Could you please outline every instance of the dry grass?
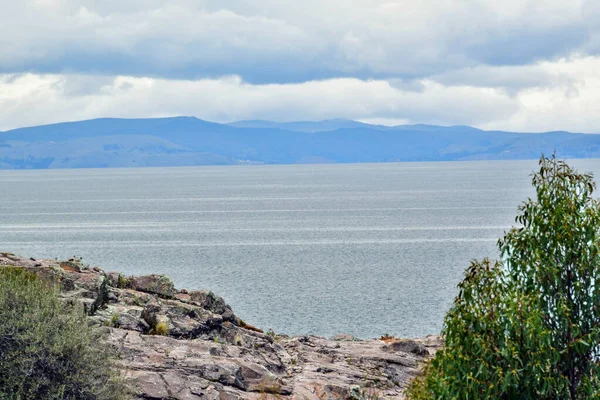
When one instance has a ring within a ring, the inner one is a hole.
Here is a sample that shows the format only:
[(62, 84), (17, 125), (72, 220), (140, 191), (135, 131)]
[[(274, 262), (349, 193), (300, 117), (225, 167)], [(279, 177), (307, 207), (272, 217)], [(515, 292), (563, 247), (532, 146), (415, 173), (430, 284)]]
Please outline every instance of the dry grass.
[(154, 335), (158, 335), (165, 336), (169, 334), (169, 329), (168, 325), (164, 322), (159, 322), (151, 331), (150, 333)]

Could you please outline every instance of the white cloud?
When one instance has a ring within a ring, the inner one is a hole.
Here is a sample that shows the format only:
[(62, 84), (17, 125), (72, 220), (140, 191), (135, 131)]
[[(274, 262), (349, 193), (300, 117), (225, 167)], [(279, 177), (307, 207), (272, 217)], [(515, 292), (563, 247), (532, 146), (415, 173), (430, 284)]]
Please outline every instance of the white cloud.
[(454, 124), (529, 131), (559, 129), (600, 132), (597, 107), (600, 84), (596, 71), (600, 69), (600, 8), (597, 0), (469, 0), (355, 0), (351, 2), (339, 0), (252, 0), (0, 0), (0, 129), (28, 125), (105, 116), (134, 117), (193, 115), (209, 120), (222, 121), (250, 118), (281, 120), (317, 119), (342, 117), (371, 121)]
[(0, 107), (4, 116), (1, 127), (5, 129), (20, 126), (107, 116), (116, 117), (151, 117), (181, 115), (190, 115), (209, 120), (223, 122), (242, 119), (257, 118), (280, 120), (314, 120), (338, 117), (357, 119), (404, 119), (408, 121), (424, 121), (435, 123), (448, 123), (486, 122), (491, 119), (512, 114), (515, 110), (513, 101), (497, 89), (445, 86), (425, 80), (423, 92), (397, 90), (386, 81), (346, 78), (290, 84), (253, 85), (244, 82), (238, 77), (196, 80), (171, 80), (120, 76), (112, 78), (75, 75), (48, 75), (26, 74), (17, 76), (7, 75), (0, 78)]
[(354, 78), (343, 78), (283, 84), (251, 84), (234, 75), (217, 79), (182, 80), (141, 77), (40, 74), (4, 75), (0, 77), (0, 109), (3, 115), (1, 128), (6, 129), (21, 126), (99, 117), (150, 117), (188, 115), (219, 122), (257, 118), (283, 121), (296, 120), (315, 120), (341, 117), (376, 122), (430, 123), (447, 125), (468, 124), (485, 128), (523, 131), (564, 130), (591, 132), (600, 132), (600, 57), (587, 56), (542, 63), (509, 71), (518, 78), (520, 73), (527, 77), (538, 75), (545, 77), (541, 84), (527, 85), (512, 92), (496, 87), (497, 81), (488, 86), (477, 84), (467, 85), (428, 79), (419, 80), (420, 90), (407, 89), (383, 80), (362, 80)]
[(544, 65), (539, 63), (531, 65), (505, 66), (499, 66), (479, 65), (472, 67), (454, 70), (438, 74), (432, 75), (431, 79), (444, 84), (449, 85), (461, 84), (470, 86), (481, 87), (493, 87), (502, 89), (511, 94), (516, 94), (521, 90), (525, 88), (562, 86), (574, 84), (576, 81), (572, 75), (560, 74), (551, 73)]
[(532, 87), (520, 91), (516, 97), (519, 104), (519, 111), (505, 121), (495, 121), (482, 125), (486, 128), (500, 128), (509, 127), (516, 130), (525, 131), (538, 131), (565, 130), (576, 132), (600, 133), (600, 57), (580, 57), (571, 59), (563, 59), (556, 62), (543, 62), (538, 67), (554, 78), (555, 85)]
[(146, 1), (134, 0), (0, 0), (3, 34), (0, 38), (0, 68), (7, 72), (37, 71), (42, 72), (75, 72), (163, 76), (193, 78), (235, 73), (252, 82), (286, 82), (354, 75), (360, 78), (420, 77), (480, 65), (525, 64), (537, 60), (563, 56), (593, 48), (589, 41), (599, 19), (592, 1), (574, 0), (507, 0), (500, 2), (489, 0), (424, 0), (419, 2), (406, 0), (356, 0), (350, 3), (340, 0), (257, 0), (250, 2), (235, 0), (150, 0)]
[(261, 16), (244, 16), (223, 8), (212, 12), (170, 2), (155, 4), (155, 8), (150, 8), (146, 5), (137, 7), (125, 12), (116, 7), (114, 12), (100, 14), (92, 2), (78, 5), (70, 1), (55, 2), (52, 7), (45, 3), (27, 1), (11, 2), (0, 16), (0, 22), (4, 33), (0, 38), (0, 44), (4, 50), (0, 53), (0, 69), (17, 72), (23, 69), (31, 69), (39, 71), (64, 69), (77, 71), (109, 73), (122, 68), (154, 75), (197, 67), (199, 71), (220, 72), (228, 69), (235, 70), (236, 66), (249, 68), (263, 62), (277, 62), (302, 53), (308, 54), (318, 47), (298, 28), (283, 21), (271, 19)]

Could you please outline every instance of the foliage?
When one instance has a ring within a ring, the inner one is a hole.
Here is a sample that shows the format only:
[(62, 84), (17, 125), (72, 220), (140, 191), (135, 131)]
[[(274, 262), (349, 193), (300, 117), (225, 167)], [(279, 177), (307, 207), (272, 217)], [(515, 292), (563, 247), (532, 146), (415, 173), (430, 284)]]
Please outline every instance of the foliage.
[(407, 392), (411, 399), (476, 399), (480, 398), (519, 399), (579, 399), (600, 398), (600, 232), (600, 203), (592, 197), (595, 187), (591, 174), (580, 174), (559, 159), (541, 157), (539, 172), (535, 173), (532, 180), (537, 195), (535, 200), (529, 199), (520, 208), (516, 220), (522, 226), (510, 230), (499, 242), (503, 263), (473, 262), (459, 286), (459, 293), (446, 317), (444, 328), (445, 345), (427, 365), (424, 376), (412, 382)]
[(168, 335), (169, 331), (169, 329), (168, 325), (164, 322), (158, 322), (155, 327), (151, 329), (150, 334), (155, 335), (159, 335), (164, 336)]
[(121, 289), (131, 289), (131, 283), (132, 279), (119, 274), (117, 280), (117, 287)]
[(551, 391), (551, 384), (548, 380), (548, 371), (552, 370), (552, 351), (548, 344), (549, 331), (544, 328), (539, 310), (534, 307), (530, 298), (516, 291), (511, 292), (501, 264), (486, 259), (481, 262), (473, 262), (459, 286), (459, 293), (446, 317), (444, 331), (445, 347), (439, 351), (426, 368), (425, 377), (414, 381), (409, 389), (409, 398), (418, 399), (478, 399), (487, 398), (494, 399), (545, 398), (537, 387), (546, 385)]
[(57, 297), (55, 289), (40, 280), (33, 274), (19, 268), (1, 267), (0, 275), (0, 399), (124, 399), (127, 395), (123, 382), (113, 370), (110, 352), (98, 345), (98, 333), (88, 326), (81, 306), (68, 304)]
[(600, 346), (600, 203), (592, 197), (595, 186), (591, 175), (578, 173), (565, 163), (554, 158), (540, 160), (541, 170), (532, 178), (537, 194), (537, 201), (530, 200), (520, 207), (520, 214), (516, 220), (523, 225), (520, 229), (514, 228), (499, 242), (511, 280), (519, 290), (536, 298), (535, 306), (543, 313), (544, 325), (552, 332), (550, 345), (556, 350), (557, 359), (555, 365), (558, 375), (557, 385), (568, 390), (568, 398), (585, 397), (600, 387), (598, 379)]

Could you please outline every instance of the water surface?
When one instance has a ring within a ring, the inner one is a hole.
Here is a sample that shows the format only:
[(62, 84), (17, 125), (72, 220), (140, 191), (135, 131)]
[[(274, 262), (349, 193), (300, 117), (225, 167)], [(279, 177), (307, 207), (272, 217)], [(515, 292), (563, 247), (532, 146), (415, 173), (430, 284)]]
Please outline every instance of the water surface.
[[(56, 258), (83, 256), (84, 262), (129, 274), (165, 273), (172, 277), (178, 288), (211, 290), (225, 298), (239, 317), (255, 325), (281, 333), (331, 335), (345, 332), (360, 337), (375, 337), (386, 333), (401, 336), (419, 336), (438, 333), (464, 270), (474, 258), (497, 257), (496, 240), (513, 224), (518, 204), (532, 194), (529, 175), (537, 165), (536, 161), (475, 162), (170, 168), (74, 170), (0, 171), (0, 249), (35, 257)], [(580, 160), (575, 163), (584, 170), (600, 170), (600, 160)]]

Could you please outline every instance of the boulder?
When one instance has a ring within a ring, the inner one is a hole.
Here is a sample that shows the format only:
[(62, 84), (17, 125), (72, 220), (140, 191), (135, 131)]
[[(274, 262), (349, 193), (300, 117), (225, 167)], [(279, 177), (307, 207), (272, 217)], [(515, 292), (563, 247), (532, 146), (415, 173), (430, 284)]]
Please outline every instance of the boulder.
[(139, 276), (134, 276), (129, 279), (130, 288), (134, 290), (158, 295), (167, 298), (173, 298), (177, 292), (172, 281), (168, 276), (152, 274), (153, 275)]
[(410, 353), (414, 354), (418, 356), (428, 356), (429, 352), (425, 346), (425, 345), (415, 340), (409, 339), (396, 339), (383, 346), (382, 345), (382, 350), (388, 352), (401, 352)]

